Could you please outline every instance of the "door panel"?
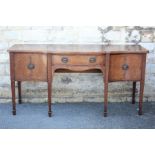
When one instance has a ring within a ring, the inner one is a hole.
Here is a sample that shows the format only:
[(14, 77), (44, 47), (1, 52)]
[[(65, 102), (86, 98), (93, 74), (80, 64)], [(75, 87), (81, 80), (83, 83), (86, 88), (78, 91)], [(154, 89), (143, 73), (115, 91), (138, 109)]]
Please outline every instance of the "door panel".
[(47, 79), (47, 55), (45, 54), (22, 54), (18, 53), (20, 54), (15, 54), (14, 60), (15, 66), (15, 80), (19, 80), (18, 81), (22, 80), (26, 80), (30, 81), (31, 80), (42, 81), (46, 81)]
[(134, 80), (136, 81), (141, 79), (141, 74), (142, 60), (142, 56), (144, 55), (138, 54), (112, 54), (110, 58), (110, 65), (109, 80), (112, 81), (127, 81)]

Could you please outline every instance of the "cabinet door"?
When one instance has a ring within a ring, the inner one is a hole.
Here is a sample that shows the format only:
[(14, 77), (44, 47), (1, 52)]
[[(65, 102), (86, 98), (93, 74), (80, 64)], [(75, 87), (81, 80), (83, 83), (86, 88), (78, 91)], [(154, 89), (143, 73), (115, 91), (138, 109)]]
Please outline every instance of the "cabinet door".
[(45, 54), (35, 54), (25, 53), (27, 54), (20, 53), (16, 53), (14, 56), (15, 72), (15, 80), (19, 80), (17, 81), (23, 80), (28, 81), (32, 80), (37, 81), (46, 81), (47, 79), (47, 55)]
[(110, 68), (109, 77), (109, 81), (135, 81), (133, 80), (138, 81), (141, 79), (141, 75), (142, 59), (143, 54), (112, 54), (110, 58)]

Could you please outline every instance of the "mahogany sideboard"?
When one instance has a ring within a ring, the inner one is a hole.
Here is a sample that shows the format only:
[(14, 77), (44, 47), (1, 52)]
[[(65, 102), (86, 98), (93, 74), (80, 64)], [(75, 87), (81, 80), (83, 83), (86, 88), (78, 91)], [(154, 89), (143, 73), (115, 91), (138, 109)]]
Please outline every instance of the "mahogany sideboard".
[(142, 106), (145, 76), (146, 56), (149, 51), (139, 45), (107, 45), (85, 44), (23, 44), (17, 44), (8, 49), (10, 56), (10, 71), (11, 83), (12, 97), (13, 115), (16, 115), (16, 109), (15, 86), (15, 82), (19, 83), (18, 84), (18, 100), (20, 104), (22, 102), (21, 91), (21, 81), (44, 81), (48, 83), (48, 114), (50, 118), (52, 114), (51, 93), (52, 95), (52, 80), (55, 72), (58, 71), (68, 72), (69, 71), (78, 72), (99, 71), (103, 73), (104, 85), (104, 116), (107, 116), (108, 94), (108, 82), (127, 81), (133, 81), (132, 102), (134, 105), (135, 101), (136, 82), (140, 82), (139, 101), (139, 109), (138, 114), (142, 116)]

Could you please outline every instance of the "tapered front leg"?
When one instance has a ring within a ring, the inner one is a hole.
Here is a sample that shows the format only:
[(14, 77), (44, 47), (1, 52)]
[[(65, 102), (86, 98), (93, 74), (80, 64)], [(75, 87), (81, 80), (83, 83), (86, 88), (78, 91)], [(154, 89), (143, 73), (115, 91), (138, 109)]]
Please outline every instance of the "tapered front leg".
[(51, 90), (52, 86), (51, 87), (52, 83), (51, 81), (48, 81), (48, 116), (51, 117), (52, 116), (51, 103), (51, 96), (52, 90), (51, 92), (52, 88)]
[(18, 81), (18, 101), (20, 105), (22, 103), (21, 90), (21, 81)]
[(12, 114), (15, 115), (16, 115), (16, 105), (15, 92), (15, 81), (11, 81), (11, 85), (12, 97)]
[(108, 81), (107, 83), (105, 79), (104, 88), (104, 117), (108, 116), (107, 115), (107, 111), (108, 101)]
[(47, 76), (48, 90), (48, 116), (51, 117), (52, 115), (52, 98), (51, 100), (52, 96), (51, 93), (52, 95), (52, 78), (53, 80), (52, 76), (53, 78), (53, 73), (51, 63), (52, 65), (51, 59), (51, 55), (49, 54), (47, 54)]
[(146, 60), (146, 54), (143, 54), (143, 55), (142, 59), (143, 57), (142, 62), (142, 69), (140, 70), (142, 70), (141, 74), (140, 87), (139, 102), (139, 109), (138, 114), (141, 115), (142, 115), (143, 112), (142, 111), (143, 98), (144, 88), (145, 78), (145, 74)]
[(139, 101), (139, 109), (138, 114), (141, 115), (142, 115), (142, 109), (143, 99), (144, 85), (144, 81), (142, 79), (140, 82), (140, 88)]
[(108, 100), (108, 88), (109, 74), (109, 68), (110, 58), (110, 54), (108, 53), (107, 52), (106, 57), (105, 69), (104, 74), (105, 74), (104, 79), (104, 117), (108, 116), (107, 115)]
[(133, 82), (133, 86), (132, 97), (132, 104), (135, 104), (135, 100), (136, 88), (136, 82)]
[(10, 53), (10, 72), (11, 86), (12, 100), (12, 114), (15, 115), (16, 115), (16, 101), (15, 94), (16, 96), (15, 91), (15, 77), (14, 73), (15, 75), (14, 70), (15, 65), (14, 62), (14, 54), (12, 53)]

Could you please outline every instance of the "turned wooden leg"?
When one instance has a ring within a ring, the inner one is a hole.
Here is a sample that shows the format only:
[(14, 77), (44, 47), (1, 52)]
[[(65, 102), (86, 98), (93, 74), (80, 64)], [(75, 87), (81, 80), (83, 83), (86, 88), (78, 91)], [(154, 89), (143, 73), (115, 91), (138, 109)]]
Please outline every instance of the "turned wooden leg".
[(138, 114), (141, 115), (142, 115), (142, 109), (143, 99), (144, 85), (144, 80), (141, 80), (140, 83), (140, 88), (139, 101), (139, 109)]
[(132, 104), (135, 104), (135, 100), (136, 88), (136, 82), (133, 82), (133, 86), (132, 99)]
[(18, 101), (20, 105), (22, 103), (21, 92), (21, 81), (18, 81)]
[(15, 94), (15, 81), (11, 81), (11, 85), (12, 97), (12, 114), (15, 115), (16, 115), (16, 107)]

